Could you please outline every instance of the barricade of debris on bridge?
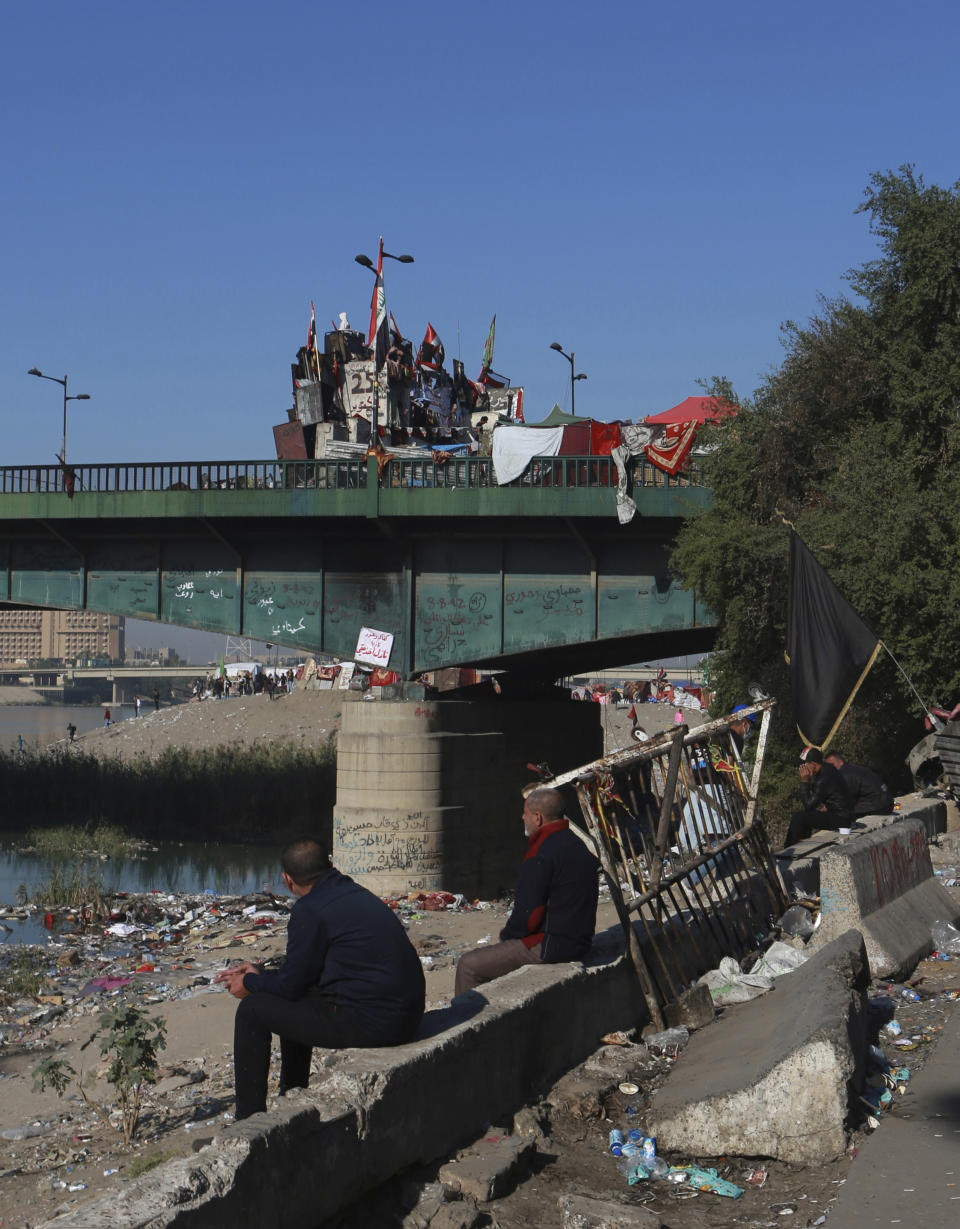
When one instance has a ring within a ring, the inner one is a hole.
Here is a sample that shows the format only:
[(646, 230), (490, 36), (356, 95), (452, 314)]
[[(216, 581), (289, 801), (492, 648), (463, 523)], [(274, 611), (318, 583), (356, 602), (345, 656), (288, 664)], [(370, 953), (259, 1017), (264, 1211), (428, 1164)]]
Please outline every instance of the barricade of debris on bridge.
[[(620, 750), (551, 779), (549, 785), (575, 787), (586, 829), (596, 849), (626, 936), (629, 952), (654, 1026), (664, 1028), (663, 1005), (678, 1002), (688, 988), (723, 956), (741, 957), (758, 948), (760, 939), (785, 910), (786, 896), (756, 804), (773, 701), (769, 698), (745, 710), (690, 730), (686, 724), (640, 745)], [(742, 761), (740, 736), (732, 729), (750, 716), (761, 723), (751, 771)]]

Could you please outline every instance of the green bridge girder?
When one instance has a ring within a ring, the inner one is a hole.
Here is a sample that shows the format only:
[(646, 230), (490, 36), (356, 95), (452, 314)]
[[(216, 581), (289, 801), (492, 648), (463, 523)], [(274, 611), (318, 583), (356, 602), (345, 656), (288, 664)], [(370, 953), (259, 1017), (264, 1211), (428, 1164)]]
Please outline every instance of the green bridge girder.
[(219, 632), (352, 659), (363, 625), (394, 634), (391, 667), (405, 674), (452, 665), (507, 666), (555, 676), (598, 666), (707, 649), (712, 640), (713, 620), (668, 572), (669, 549), (680, 522), (709, 506), (709, 489), (660, 477), (632, 489), (638, 515), (622, 526), (616, 515), (616, 473), (610, 458), (541, 458), (513, 485), (496, 486), (488, 458), (386, 462), (379, 481), (376, 461), (212, 462), (83, 466), (66, 475), (58, 466), (0, 470), (0, 604), (100, 611)]

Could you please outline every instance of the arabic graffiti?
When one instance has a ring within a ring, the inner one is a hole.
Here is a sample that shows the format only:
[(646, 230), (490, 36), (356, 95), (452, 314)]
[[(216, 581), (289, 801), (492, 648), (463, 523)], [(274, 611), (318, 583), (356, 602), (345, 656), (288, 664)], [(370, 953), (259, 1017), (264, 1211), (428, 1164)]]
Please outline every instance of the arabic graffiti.
[[(392, 872), (409, 872), (430, 878), (431, 872), (439, 874), (441, 867), (442, 833), (422, 830), (422, 812), (415, 812), (395, 817), (379, 815), (375, 821), (360, 821), (335, 814), (333, 846), (335, 863), (342, 872), (350, 875)], [(431, 879), (428, 886), (434, 886)]]
[(491, 635), (498, 635), (494, 613), (486, 611), (487, 595), (481, 591), (475, 591), (465, 596), (457, 594), (425, 594), (418, 601), (417, 633), (418, 660), (429, 666), (455, 661), (465, 653), (476, 649), (479, 641), (486, 647)]
[(561, 584), (547, 588), (537, 586), (508, 590), (504, 596), (505, 610), (535, 623), (543, 623), (558, 616), (580, 618), (584, 613), (583, 586)]

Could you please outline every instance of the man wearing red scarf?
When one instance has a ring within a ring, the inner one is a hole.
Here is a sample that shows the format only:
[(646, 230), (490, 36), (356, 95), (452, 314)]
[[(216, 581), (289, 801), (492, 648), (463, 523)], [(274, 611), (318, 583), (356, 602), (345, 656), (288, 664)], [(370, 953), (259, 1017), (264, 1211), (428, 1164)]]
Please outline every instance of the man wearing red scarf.
[(563, 796), (557, 789), (543, 788), (532, 791), (525, 800), (522, 819), (528, 846), (518, 877), (513, 909), (500, 935), (499, 943), (467, 953), (457, 962), (455, 996), (527, 964), (555, 963), (582, 959), (590, 947), (595, 928), (598, 893), (598, 861), (571, 828), (563, 813)]

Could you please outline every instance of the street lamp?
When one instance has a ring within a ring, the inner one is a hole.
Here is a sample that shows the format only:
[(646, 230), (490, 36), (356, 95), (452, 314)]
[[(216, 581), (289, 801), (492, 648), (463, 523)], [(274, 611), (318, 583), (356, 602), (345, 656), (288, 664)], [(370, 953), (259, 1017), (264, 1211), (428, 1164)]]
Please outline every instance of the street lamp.
[(66, 374), (62, 379), (46, 375), (36, 368), (30, 368), (27, 374), (37, 377), (47, 379), (62, 385), (64, 391), (63, 408), (63, 424), (62, 447), (60, 457), (61, 464), (66, 468), (67, 405), (69, 400), (87, 400), (91, 398), (86, 394), (69, 395), (67, 390), (68, 378)]
[[(378, 447), (379, 441), (379, 373), (375, 362), (373, 386), (374, 396), (374, 406), (372, 431), (374, 448)], [(373, 272), (377, 278), (377, 267), (371, 259), (364, 254), (357, 254), (355, 258), (355, 262)], [(396, 255), (383, 251), (381, 256), (392, 259), (404, 264), (414, 264), (414, 257), (408, 254)]]
[(580, 380), (584, 380), (588, 378), (585, 373), (574, 374), (575, 370), (574, 357), (574, 352), (566, 353), (558, 341), (550, 344), (551, 349), (558, 352), (569, 361), (571, 368), (571, 416), (575, 416), (575, 383)]

